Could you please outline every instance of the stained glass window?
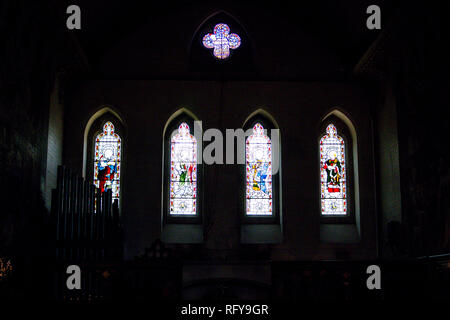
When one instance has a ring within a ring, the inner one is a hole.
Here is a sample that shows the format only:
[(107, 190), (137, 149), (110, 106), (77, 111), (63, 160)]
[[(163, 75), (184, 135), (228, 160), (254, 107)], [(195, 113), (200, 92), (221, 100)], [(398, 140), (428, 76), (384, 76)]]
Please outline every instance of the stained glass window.
[(214, 56), (219, 59), (225, 59), (229, 57), (230, 53), (230, 49), (236, 49), (240, 46), (241, 42), (240, 38), (237, 34), (233, 33), (230, 34), (230, 29), (228, 25), (223, 23), (219, 23), (214, 28), (214, 32), (206, 34), (203, 38), (203, 43), (204, 47), (210, 49), (214, 48), (213, 53)]
[(94, 176), (94, 184), (102, 193), (107, 190), (112, 190), (112, 200), (119, 199), (120, 191), (120, 180), (121, 158), (121, 139), (119, 135), (114, 132), (114, 125), (110, 122), (106, 122), (103, 127), (103, 132), (96, 136), (95, 143)]
[(320, 141), (321, 195), (321, 209), (322, 215), (347, 215), (347, 203), (345, 149), (345, 143), (342, 137), (337, 134), (337, 129), (333, 124), (329, 124), (326, 129), (326, 134), (322, 137)]
[(272, 215), (272, 151), (270, 138), (265, 134), (263, 126), (259, 123), (256, 123), (253, 128), (253, 133), (246, 139), (246, 215)]
[(187, 123), (183, 122), (178, 126), (178, 133), (174, 134), (171, 139), (171, 159), (170, 182), (170, 215), (195, 215), (197, 210), (196, 208), (197, 194), (197, 142), (194, 136), (190, 134), (190, 129)]

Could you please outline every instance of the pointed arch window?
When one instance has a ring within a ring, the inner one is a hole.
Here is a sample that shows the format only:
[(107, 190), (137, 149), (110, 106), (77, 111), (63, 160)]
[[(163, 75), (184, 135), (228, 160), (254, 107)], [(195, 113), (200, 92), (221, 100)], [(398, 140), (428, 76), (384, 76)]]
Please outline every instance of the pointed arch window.
[(334, 109), (323, 118), (319, 128), (317, 141), (318, 145), (318, 179), (321, 185), (316, 187), (321, 192), (318, 196), (320, 217), (320, 240), (325, 243), (358, 243), (361, 239), (361, 222), (359, 195), (358, 154), (358, 138), (354, 123), (348, 116), (339, 110)]
[(97, 135), (95, 139), (95, 145), (94, 150), (95, 154), (94, 159), (94, 175), (93, 180), (96, 187), (102, 192), (108, 190), (112, 190), (112, 194), (113, 200), (119, 200), (120, 196), (121, 161), (121, 137), (115, 132), (115, 128), (112, 122), (108, 121), (103, 126), (102, 132)]
[(282, 222), (281, 179), (281, 143), (280, 130), (275, 120), (269, 113), (262, 109), (258, 109), (247, 118), (242, 126), (246, 138), (241, 140), (242, 151), (245, 161), (241, 162), (241, 182), (242, 190), (238, 197), (242, 209), (241, 220), (241, 243), (281, 243), (283, 238)]
[(202, 186), (203, 170), (201, 161), (202, 147), (202, 130), (201, 121), (189, 110), (182, 108), (175, 112), (166, 123), (163, 133), (162, 197), (161, 212), (162, 223), (161, 228), (161, 239), (166, 243), (203, 243), (203, 221), (202, 208), (203, 190)]
[(170, 215), (196, 215), (197, 211), (197, 142), (195, 138), (190, 132), (190, 127), (186, 122), (182, 122), (178, 128), (178, 132), (172, 136), (171, 140), (170, 167)]
[(336, 127), (332, 124), (329, 124), (326, 129), (326, 134), (321, 138), (320, 143), (321, 191), (321, 211), (323, 215), (347, 215), (347, 208), (346, 185), (345, 143), (342, 137), (338, 136)]
[(258, 122), (253, 127), (253, 132), (246, 140), (246, 214), (250, 216), (260, 215), (269, 216), (273, 215), (272, 184), (272, 152), (271, 139), (265, 134), (263, 125)]

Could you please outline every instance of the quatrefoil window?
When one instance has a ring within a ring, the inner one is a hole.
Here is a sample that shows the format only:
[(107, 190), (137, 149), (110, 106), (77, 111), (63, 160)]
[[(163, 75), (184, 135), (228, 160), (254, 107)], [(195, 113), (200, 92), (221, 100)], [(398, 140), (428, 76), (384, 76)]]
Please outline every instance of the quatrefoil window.
[(230, 29), (228, 25), (223, 23), (219, 23), (214, 28), (214, 32), (206, 34), (203, 38), (203, 43), (204, 47), (210, 49), (214, 48), (213, 53), (214, 56), (219, 59), (227, 59), (230, 55), (230, 49), (236, 49), (240, 46), (241, 42), (240, 38), (237, 34), (233, 33), (230, 34)]

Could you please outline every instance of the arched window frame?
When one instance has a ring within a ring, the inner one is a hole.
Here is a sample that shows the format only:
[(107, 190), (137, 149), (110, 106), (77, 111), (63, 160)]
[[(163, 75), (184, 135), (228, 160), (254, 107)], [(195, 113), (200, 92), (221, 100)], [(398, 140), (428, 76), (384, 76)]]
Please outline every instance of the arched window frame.
[(180, 124), (185, 123), (189, 126), (190, 134), (194, 137), (194, 122), (196, 121), (195, 117), (186, 112), (182, 112), (170, 120), (169, 120), (164, 131), (163, 142), (163, 181), (162, 183), (163, 187), (162, 204), (163, 224), (172, 224), (183, 223), (198, 224), (202, 222), (203, 216), (202, 203), (203, 205), (203, 167), (199, 160), (202, 154), (201, 150), (203, 150), (202, 141), (195, 137), (197, 140), (197, 184), (196, 207), (196, 215), (174, 215), (170, 214), (170, 185), (171, 163), (171, 147), (172, 133), (177, 132)]
[(121, 208), (123, 202), (124, 178), (124, 174), (126, 170), (126, 133), (123, 121), (111, 112), (107, 111), (94, 120), (91, 123), (87, 133), (87, 146), (85, 164), (85, 178), (93, 183), (94, 183), (94, 169), (95, 153), (96, 137), (103, 132), (103, 127), (107, 122), (111, 122), (114, 126), (114, 132), (121, 138), (121, 163), (119, 183), (120, 183), (119, 200), (119, 208)]
[[(330, 115), (321, 123), (317, 140), (318, 160), (318, 166), (319, 170), (318, 177), (318, 191), (319, 211), (321, 223), (342, 224), (355, 224), (355, 198), (354, 175), (354, 164), (353, 141), (352, 136), (348, 127), (340, 118), (334, 115)], [(344, 152), (345, 156), (346, 187), (347, 214), (338, 216), (334, 215), (326, 215), (322, 214), (321, 193), (321, 176), (322, 172), (320, 154), (320, 140), (327, 134), (326, 129), (332, 123), (336, 129), (338, 136), (343, 139), (345, 148)]]
[[(278, 162), (279, 167), (277, 173), (272, 175), (272, 215), (247, 215), (247, 208), (246, 210), (247, 202), (246, 196), (247, 186), (246, 170), (247, 164), (245, 155), (245, 163), (241, 167), (240, 173), (241, 189), (239, 195), (241, 210), (241, 222), (244, 224), (281, 224), (281, 146), (281, 137), (278, 136)], [(276, 124), (266, 112), (254, 112), (245, 122), (243, 128), (244, 132), (248, 132), (249, 128), (251, 133), (255, 124), (260, 123), (265, 130), (265, 132), (271, 141), (272, 151), (272, 165), (274, 156), (277, 156), (274, 152), (277, 152), (273, 147), (273, 143), (274, 143), (271, 130), (274, 129), (279, 129)], [(250, 135), (245, 136), (245, 144), (249, 136)], [(244, 150), (246, 155), (246, 144)]]
[[(246, 29), (240, 21), (233, 15), (220, 9), (206, 17), (199, 25), (195, 31), (188, 47), (189, 65), (189, 70), (211, 73), (217, 73), (222, 78), (224, 74), (238, 72), (251, 72), (255, 71), (253, 47), (254, 48), (253, 38), (249, 37)], [(235, 50), (232, 49), (231, 55), (226, 59), (217, 59), (212, 53), (212, 51), (203, 46), (203, 39), (205, 35), (213, 32), (215, 26), (221, 23), (227, 24), (231, 33), (238, 34), (241, 40), (240, 46)]]

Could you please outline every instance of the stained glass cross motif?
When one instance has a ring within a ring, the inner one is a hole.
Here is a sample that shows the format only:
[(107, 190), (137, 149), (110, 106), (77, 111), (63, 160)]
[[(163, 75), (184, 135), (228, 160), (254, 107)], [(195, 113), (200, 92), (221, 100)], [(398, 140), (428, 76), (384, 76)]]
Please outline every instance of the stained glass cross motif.
[(263, 215), (268, 216), (272, 215), (272, 151), (270, 138), (265, 134), (263, 126), (259, 123), (256, 123), (253, 128), (253, 133), (246, 139), (246, 215)]
[(240, 38), (237, 34), (233, 33), (230, 34), (230, 29), (228, 25), (223, 23), (219, 23), (214, 28), (214, 33), (210, 33), (206, 34), (203, 38), (203, 43), (204, 47), (210, 49), (214, 48), (213, 54), (216, 58), (221, 59), (225, 59), (229, 57), (230, 53), (230, 49), (236, 49), (240, 46), (241, 42)]
[(178, 131), (174, 133), (171, 139), (170, 188), (170, 215), (196, 215), (197, 199), (197, 141), (195, 137), (190, 134), (190, 130), (188, 124), (184, 122), (178, 126)]
[(329, 124), (326, 129), (326, 134), (320, 139), (320, 166), (321, 170), (320, 174), (321, 180), (321, 207), (322, 215), (346, 215), (347, 213), (346, 169), (345, 158), (345, 142), (337, 133), (336, 127), (332, 124)]

